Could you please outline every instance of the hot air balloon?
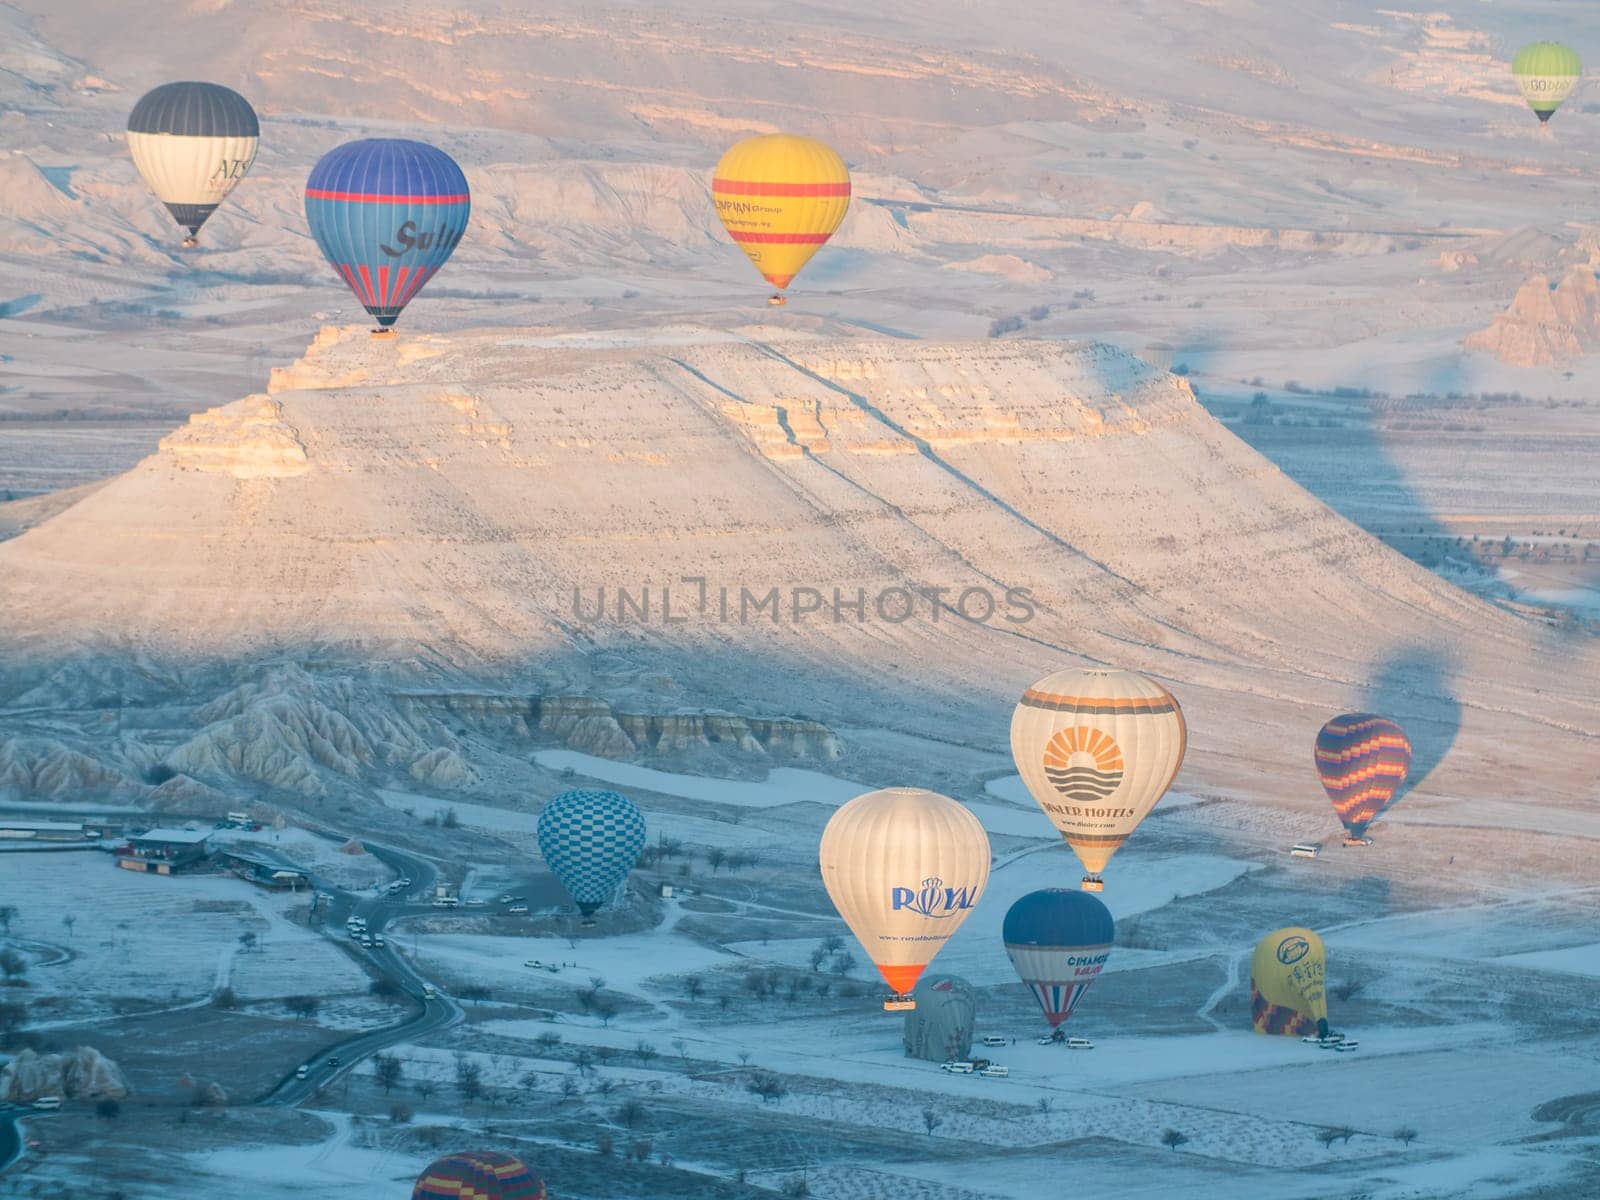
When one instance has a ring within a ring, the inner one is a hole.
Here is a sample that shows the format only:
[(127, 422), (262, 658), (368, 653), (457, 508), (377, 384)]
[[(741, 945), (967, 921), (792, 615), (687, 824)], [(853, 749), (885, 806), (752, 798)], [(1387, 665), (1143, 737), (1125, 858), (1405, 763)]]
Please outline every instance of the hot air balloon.
[(1114, 922), (1108, 909), (1098, 898), (1083, 891), (1048, 889), (1028, 893), (1013, 904), (1004, 918), (1002, 935), (1006, 950), (1021, 980), (1032, 990), (1053, 1030), (1065, 1021), (1108, 961), (1114, 936)]
[(976, 997), (974, 989), (966, 980), (954, 975), (924, 974), (913, 990), (914, 1010), (905, 1014), (903, 1032), (903, 1047), (905, 1056), (935, 1062), (966, 1059), (970, 1053), (975, 1023)]
[(1371, 844), (1365, 836), (1368, 825), (1389, 807), (1408, 773), (1413, 750), (1401, 726), (1384, 717), (1360, 712), (1337, 716), (1325, 724), (1316, 737), (1314, 759), (1319, 778), (1347, 831), (1346, 846)]
[(916, 788), (889, 788), (860, 795), (838, 809), (822, 833), (819, 858), (822, 877), (833, 904), (895, 994), (883, 1004), (887, 1011), (914, 1009), (911, 992), (923, 970), (978, 903), (989, 874), (990, 844), (980, 823), (967, 808), (940, 794)]
[(561, 793), (546, 804), (537, 821), (537, 835), (541, 853), (583, 915), (585, 925), (593, 925), (592, 914), (612, 896), (638, 860), (646, 835), (644, 818), (632, 801), (614, 791), (577, 789)]
[(439, 1159), (424, 1170), (414, 1185), (411, 1200), (544, 1200), (547, 1194), (544, 1182), (519, 1159), (509, 1154), (496, 1151), (465, 1151)]
[(1563, 44), (1551, 42), (1535, 42), (1520, 49), (1513, 60), (1512, 71), (1526, 101), (1541, 123), (1545, 124), (1575, 88), (1581, 76), (1581, 62), (1576, 52)]
[(715, 169), (712, 188), (717, 213), (728, 232), (767, 281), (780, 290), (769, 303), (784, 304), (781, 292), (842, 223), (851, 197), (848, 169), (837, 153), (819, 141), (790, 134), (771, 134), (744, 139), (727, 150)]
[(401, 312), (448, 259), (465, 232), (470, 212), (470, 192), (462, 171), (449, 155), (425, 143), (400, 139), (365, 139), (342, 144), (324, 155), (313, 168), (306, 184), (305, 207), (309, 227), (322, 252), (380, 326), (374, 336), (387, 335)]
[(240, 94), (220, 85), (203, 82), (177, 82), (160, 85), (139, 99), (128, 119), (127, 134), (130, 153), (142, 177), (178, 223), (189, 231), (182, 245), (192, 247), (203, 224), (251, 168), (259, 143), (259, 121), (252, 107)]
[(1176, 699), (1160, 685), (1131, 671), (1069, 668), (1046, 677), (1028, 689), (1014, 711), (1010, 732), (1013, 758), (1027, 788), (1090, 873), (1082, 881), (1083, 890), (1102, 891), (1101, 870), (1167, 790), (1182, 763), (1186, 744), (1186, 726)]
[(1251, 1010), (1253, 1031), (1266, 1034), (1327, 1037), (1329, 1030), (1325, 993), (1325, 948), (1321, 938), (1309, 928), (1289, 927), (1270, 932), (1257, 943), (1251, 962)]

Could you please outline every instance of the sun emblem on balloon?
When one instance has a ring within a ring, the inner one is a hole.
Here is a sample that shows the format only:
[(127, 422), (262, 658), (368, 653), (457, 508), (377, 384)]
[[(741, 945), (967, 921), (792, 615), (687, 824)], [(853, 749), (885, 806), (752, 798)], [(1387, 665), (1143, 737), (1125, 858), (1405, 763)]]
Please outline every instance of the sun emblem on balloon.
[(1065, 799), (1079, 803), (1097, 803), (1105, 800), (1121, 785), (1124, 772), (1124, 762), (1120, 749), (1114, 739), (1101, 730), (1081, 726), (1060, 730), (1050, 740), (1043, 751), (1043, 763), (1046, 775), (1052, 785)]

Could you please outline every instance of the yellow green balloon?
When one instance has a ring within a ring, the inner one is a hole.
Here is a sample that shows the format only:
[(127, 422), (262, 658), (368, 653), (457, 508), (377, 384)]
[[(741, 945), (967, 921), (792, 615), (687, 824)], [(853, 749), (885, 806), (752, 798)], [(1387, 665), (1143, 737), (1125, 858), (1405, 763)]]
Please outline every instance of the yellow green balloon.
[(1536, 42), (1521, 48), (1513, 60), (1512, 71), (1529, 106), (1542, 123), (1547, 121), (1574, 90), (1581, 77), (1581, 62), (1576, 52), (1563, 44), (1551, 42)]

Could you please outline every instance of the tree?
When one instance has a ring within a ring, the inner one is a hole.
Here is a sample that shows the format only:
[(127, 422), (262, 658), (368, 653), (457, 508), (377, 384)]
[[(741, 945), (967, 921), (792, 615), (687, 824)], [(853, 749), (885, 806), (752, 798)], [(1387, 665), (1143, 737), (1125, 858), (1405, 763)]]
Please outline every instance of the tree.
[(1340, 1126), (1333, 1131), (1336, 1137), (1347, 1144), (1351, 1138), (1355, 1135), (1355, 1130), (1348, 1126)]
[(400, 1082), (404, 1071), (403, 1061), (397, 1055), (380, 1053), (374, 1057), (374, 1076), (386, 1096)]
[(463, 1056), (458, 1056), (455, 1063), (457, 1088), (465, 1101), (470, 1103), (478, 1099), (483, 1093), (481, 1066), (476, 1062)]
[(824, 961), (828, 958), (830, 952), (824, 945), (820, 944), (810, 952), (808, 959), (812, 971), (819, 971)]
[(316, 1015), (320, 1007), (320, 1001), (317, 997), (301, 995), (285, 997), (284, 1004), (286, 1009), (293, 1015), (302, 1020), (308, 1020)]
[(1037, 1101), (1037, 1110), (1041, 1116), (1047, 1115), (1051, 1112), (1053, 1105), (1053, 1098), (1046, 1096), (1040, 1096)]
[(845, 948), (845, 943), (843, 938), (838, 935), (830, 935), (822, 940), (821, 945), (827, 954), (833, 954)]
[(11, 931), (11, 924), (18, 914), (17, 906), (6, 904), (8, 905), (0, 905), (0, 930), (9, 935)]
[(64, 915), (61, 921), (62, 925), (66, 928), (69, 938), (73, 935), (74, 927), (76, 923), (76, 915), (68, 913)]
[(635, 1160), (642, 1163), (648, 1161), (651, 1152), (652, 1144), (649, 1139), (641, 1139), (632, 1143), (630, 1147), (630, 1153)]
[(100, 1118), (110, 1120), (115, 1119), (120, 1115), (121, 1109), (120, 1101), (113, 1098), (106, 1098), (98, 1101), (95, 1106), (96, 1115)]
[(1394, 1140), (1398, 1140), (1408, 1147), (1418, 1136), (1418, 1131), (1407, 1125), (1402, 1125), (1394, 1130), (1391, 1136)]
[(594, 1010), (601, 1020), (604, 1027), (608, 1027), (610, 1020), (616, 1016), (619, 1010), (618, 1004), (609, 997), (598, 997), (594, 1002)]
[(648, 1119), (649, 1113), (647, 1107), (637, 1099), (629, 1099), (618, 1108), (615, 1115), (616, 1120), (626, 1126), (631, 1132)]
[(787, 1094), (787, 1087), (779, 1077), (769, 1072), (760, 1072), (747, 1083), (747, 1090), (761, 1098), (764, 1104), (781, 1099)]
[(409, 1106), (402, 1103), (397, 1103), (390, 1108), (390, 1120), (396, 1124), (409, 1124), (413, 1117), (413, 1111)]
[(690, 975), (684, 980), (683, 989), (690, 1000), (697, 1000), (704, 991), (704, 981), (697, 975)]
[(687, 1052), (688, 1044), (685, 1039), (679, 1038), (675, 1038), (672, 1043), (673, 1047), (677, 1051), (686, 1067), (689, 1061)]
[(437, 1086), (433, 1080), (428, 1078), (421, 1078), (414, 1082), (413, 1087), (420, 1098), (426, 1103), (434, 1093)]
[(381, 978), (371, 982), (368, 989), (370, 994), (392, 1002), (396, 1001), (404, 994), (402, 989), (394, 980), (387, 978)]
[(247, 953), (258, 948), (258, 935), (252, 931), (247, 931), (240, 934), (238, 939), (242, 952)]
[(712, 867), (714, 872), (718, 872), (726, 864), (728, 856), (726, 852), (720, 848), (714, 847), (706, 851), (706, 863)]
[(934, 1131), (943, 1123), (943, 1119), (933, 1107), (929, 1106), (920, 1110), (927, 1134), (931, 1137)]
[(592, 1051), (587, 1048), (583, 1048), (576, 1053), (573, 1060), (574, 1068), (580, 1076), (594, 1073), (594, 1067), (595, 1057)]
[(1188, 1137), (1177, 1129), (1167, 1128), (1161, 1135), (1161, 1144), (1175, 1151), (1188, 1142)]
[(0, 1001), (0, 1037), (7, 1037), (12, 1033), (21, 1029), (28, 1019), (28, 1010), (24, 1003), (12, 1001)]
[(26, 975), (29, 965), (27, 959), (14, 948), (8, 947), (0, 951), (0, 970), (8, 980), (20, 978)]
[(539, 1034), (534, 1040), (535, 1045), (548, 1054), (562, 1042), (561, 1034), (551, 1031), (546, 1031)]
[(575, 1097), (579, 1090), (579, 1085), (577, 1080), (573, 1075), (569, 1074), (562, 1077), (561, 1088), (562, 1095), (566, 1099), (571, 1099)]
[(841, 950), (836, 955), (833, 962), (833, 972), (840, 977), (847, 976), (856, 965), (856, 961), (853, 955), (847, 950)]
[(595, 1136), (595, 1149), (597, 1154), (604, 1157), (610, 1157), (614, 1151), (614, 1140), (610, 1133), (602, 1131)]
[(239, 1000), (235, 989), (230, 986), (225, 986), (217, 992), (212, 1001), (213, 1007), (226, 1011), (230, 1011), (239, 1008)]
[(1349, 1001), (1363, 991), (1366, 985), (1365, 979), (1358, 977), (1347, 977), (1334, 986), (1332, 990), (1335, 996), (1342, 1001)]
[(647, 1064), (658, 1054), (654, 1045), (641, 1039), (636, 1043), (635, 1052), (640, 1061)]
[(806, 1178), (803, 1174), (789, 1177), (782, 1185), (780, 1194), (785, 1197), (800, 1200), (810, 1196), (809, 1186)]
[(1333, 1142), (1339, 1139), (1341, 1131), (1331, 1128), (1318, 1129), (1314, 1136), (1326, 1149), (1330, 1149)]
[(476, 1005), (488, 1000), (491, 992), (487, 986), (480, 984), (471, 984), (460, 988), (457, 993), (464, 999), (470, 1000)]

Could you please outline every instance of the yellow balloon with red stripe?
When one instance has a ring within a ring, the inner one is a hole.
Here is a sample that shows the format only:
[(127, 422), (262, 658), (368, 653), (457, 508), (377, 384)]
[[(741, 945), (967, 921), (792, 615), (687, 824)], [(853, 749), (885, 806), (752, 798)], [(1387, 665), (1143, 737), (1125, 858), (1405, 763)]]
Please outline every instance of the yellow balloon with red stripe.
[(795, 276), (842, 223), (850, 200), (849, 172), (838, 154), (820, 141), (795, 135), (774, 134), (747, 138), (726, 151), (715, 171), (712, 189), (717, 213), (729, 234), (767, 281), (779, 289), (786, 288)]

